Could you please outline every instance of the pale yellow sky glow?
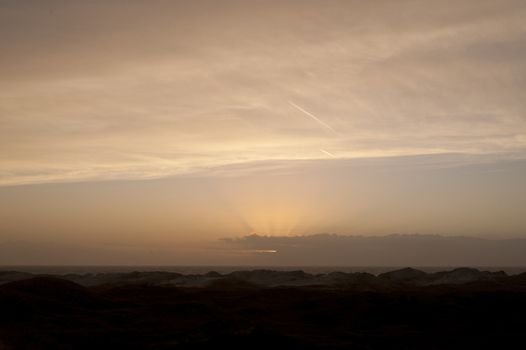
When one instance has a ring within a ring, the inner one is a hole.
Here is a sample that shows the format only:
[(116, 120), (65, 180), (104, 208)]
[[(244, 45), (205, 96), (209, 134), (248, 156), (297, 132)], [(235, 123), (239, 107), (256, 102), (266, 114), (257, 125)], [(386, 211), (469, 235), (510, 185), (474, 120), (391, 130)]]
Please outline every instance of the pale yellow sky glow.
[(332, 232), (346, 234), (428, 233), (506, 236), (526, 236), (526, 225), (518, 208), (524, 205), (524, 176), (526, 164), (526, 3), (521, 0), (412, 1), (294, 0), (243, 1), (239, 0), (123, 1), (0, 0), (0, 220), (0, 239), (104, 241), (111, 231), (111, 241), (144, 244), (205, 240), (257, 232), (280, 235)]

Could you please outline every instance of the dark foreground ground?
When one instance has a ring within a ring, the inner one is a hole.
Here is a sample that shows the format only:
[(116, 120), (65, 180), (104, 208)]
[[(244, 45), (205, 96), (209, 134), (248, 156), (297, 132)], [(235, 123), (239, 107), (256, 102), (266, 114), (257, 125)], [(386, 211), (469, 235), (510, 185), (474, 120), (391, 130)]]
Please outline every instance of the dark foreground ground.
[(67, 280), (49, 276), (24, 279), (0, 285), (0, 349), (192, 349), (201, 348), (230, 349), (234, 348), (257, 349), (455, 349), (521, 349), (526, 345), (526, 284), (523, 277), (501, 281), (488, 281), (427, 286), (393, 283), (365, 290), (351, 286), (344, 287), (310, 286), (262, 287), (236, 280), (219, 283), (200, 288), (135, 284), (127, 285), (101, 285), (86, 287)]

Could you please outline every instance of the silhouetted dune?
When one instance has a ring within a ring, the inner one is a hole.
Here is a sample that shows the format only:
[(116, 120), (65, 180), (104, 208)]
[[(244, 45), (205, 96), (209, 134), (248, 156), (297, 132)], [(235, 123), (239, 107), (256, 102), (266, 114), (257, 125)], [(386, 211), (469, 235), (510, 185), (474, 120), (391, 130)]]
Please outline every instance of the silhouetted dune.
[(284, 271), (262, 270), (254, 270), (250, 271), (236, 271), (226, 275), (231, 278), (235, 278), (253, 283), (262, 286), (296, 285), (314, 284), (314, 276), (301, 271)]
[(259, 286), (247, 280), (235, 277), (236, 276), (228, 276), (228, 277), (216, 279), (207, 284), (207, 288), (214, 289), (232, 289), (259, 288)]
[(7, 283), (13, 281), (21, 280), (31, 278), (33, 275), (30, 273), (14, 271), (0, 271), (0, 284), (5, 283)]
[(510, 279), (511, 280), (515, 283), (518, 284), (522, 284), (526, 285), (526, 272), (520, 274), (515, 276), (511, 276)]
[(411, 268), (405, 268), (403, 269), (397, 270), (380, 274), (379, 277), (390, 281), (401, 282), (408, 282), (413, 281), (420, 280), (426, 277), (427, 275), (425, 272)]
[[(131, 283), (103, 284), (85, 288), (68, 280), (47, 276), (12, 282), (0, 286), (0, 342), (9, 349), (161, 349), (238, 348), (263, 349), (276, 348), (299, 349), (441, 349), (509, 348), (518, 342), (524, 342), (523, 318), (526, 313), (526, 274), (505, 277), (498, 273), (490, 275), (470, 269), (460, 269), (434, 274), (427, 274), (417, 270), (403, 269), (382, 276), (360, 273), (347, 274), (339, 272), (322, 275), (310, 275), (300, 271), (283, 273), (267, 270), (244, 271), (226, 275), (206, 274), (202, 278), (213, 278), (207, 287), (179, 287), (168, 284), (135, 284), (138, 274), (132, 273)], [(313, 279), (317, 282), (325, 278), (331, 280), (331, 285), (261, 287), (249, 281), (268, 282)], [(431, 285), (414, 284), (430, 278), (446, 279), (455, 283)], [(473, 281), (473, 276), (486, 276), (474, 282), (456, 283), (457, 279)]]
[[(197, 287), (217, 287), (224, 286), (246, 288), (254, 286), (261, 287), (277, 287), (281, 286), (298, 287), (316, 286), (327, 288), (348, 288), (358, 290), (380, 290), (411, 286), (428, 286), (439, 285), (495, 282), (507, 284), (516, 284), (524, 280), (526, 274), (508, 276), (504, 271), (493, 272), (487, 271), (480, 271), (474, 268), (460, 268), (432, 273), (428, 273), (412, 268), (398, 269), (377, 275), (360, 272), (353, 273), (337, 272), (313, 274), (299, 270), (295, 271), (278, 271), (266, 269), (236, 271), (225, 274), (210, 272), (203, 274), (191, 274), (185, 275), (177, 273), (159, 271), (120, 273), (76, 274), (58, 275), (62, 279), (67, 280), (86, 287), (106, 285), (111, 286), (143, 285), (152, 286)], [(0, 274), (0, 285), (15, 280), (27, 279), (38, 275), (26, 273), (11, 272), (4, 274)]]
[(475, 282), (486, 281), (495, 281), (504, 280), (508, 278), (507, 274), (502, 271), (495, 272), (481, 271), (471, 268), (458, 268), (451, 271), (438, 272), (430, 275), (428, 278), (429, 281), (428, 284), (459, 284)]
[(3, 286), (1, 290), (5, 292), (13, 292), (21, 294), (28, 294), (34, 296), (39, 296), (49, 298), (54, 298), (58, 299), (72, 297), (78, 297), (83, 296), (87, 293), (85, 288), (77, 284), (66, 279), (48, 276), (41, 277), (34, 277), (9, 283)]
[(76, 309), (82, 311), (97, 305), (97, 300), (90, 290), (70, 281), (59, 278), (51, 277), (35, 277), (29, 279), (18, 281), (8, 283), (0, 287), (0, 321), (7, 330), (12, 326), (17, 328), (17, 321), (23, 325), (27, 322), (31, 322), (51, 318), (53, 319), (59, 315), (65, 313), (74, 313)]

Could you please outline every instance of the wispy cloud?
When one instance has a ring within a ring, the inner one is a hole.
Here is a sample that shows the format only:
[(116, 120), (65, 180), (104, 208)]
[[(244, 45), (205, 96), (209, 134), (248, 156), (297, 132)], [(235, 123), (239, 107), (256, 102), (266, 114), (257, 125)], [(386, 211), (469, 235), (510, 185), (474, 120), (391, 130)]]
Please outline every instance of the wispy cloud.
[[(295, 1), (265, 2), (233, 2), (228, 11), (217, 11), (214, 1), (182, 6), (184, 2), (135, 3), (124, 10), (120, 2), (75, 3), (65, 7), (53, 0), (44, 0), (35, 6), (16, 2), (0, 10), (0, 46), (4, 48), (0, 64), (0, 185), (116, 178), (151, 178), (191, 172), (199, 169), (262, 161), (319, 159), (320, 147), (341, 158), (412, 155), (421, 153), (526, 154), (526, 129), (525, 66), (526, 4), (521, 1), (474, 0), (457, 3), (400, 1), (305, 3), (300, 14)], [(305, 122), (289, 117), (292, 112), (305, 117)]]
[(338, 135), (336, 131), (329, 125), (311, 113), (307, 111), (303, 108), (291, 101), (288, 101), (289, 104), (298, 110), (311, 118), (327, 130), (328, 130), (333, 133), (333, 134)]
[(336, 158), (337, 157), (333, 154), (323, 149), (320, 149), (320, 151), (326, 155), (327, 155), (332, 158)]

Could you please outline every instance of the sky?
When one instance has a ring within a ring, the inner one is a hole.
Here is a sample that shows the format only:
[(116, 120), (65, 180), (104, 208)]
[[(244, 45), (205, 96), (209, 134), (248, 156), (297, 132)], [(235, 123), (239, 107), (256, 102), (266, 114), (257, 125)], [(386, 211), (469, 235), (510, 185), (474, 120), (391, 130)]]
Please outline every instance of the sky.
[(181, 250), (203, 249), (223, 238), (256, 234), (280, 236), (332, 233), (344, 235), (432, 234), (501, 238), (526, 238), (526, 60), (526, 4), (521, 0), (416, 1), (412, 0), (291, 0), (243, 1), (239, 0), (129, 1), (0, 0), (0, 241), (30, 244), (87, 244), (99, 247), (133, 247), (144, 250), (169, 246)]

